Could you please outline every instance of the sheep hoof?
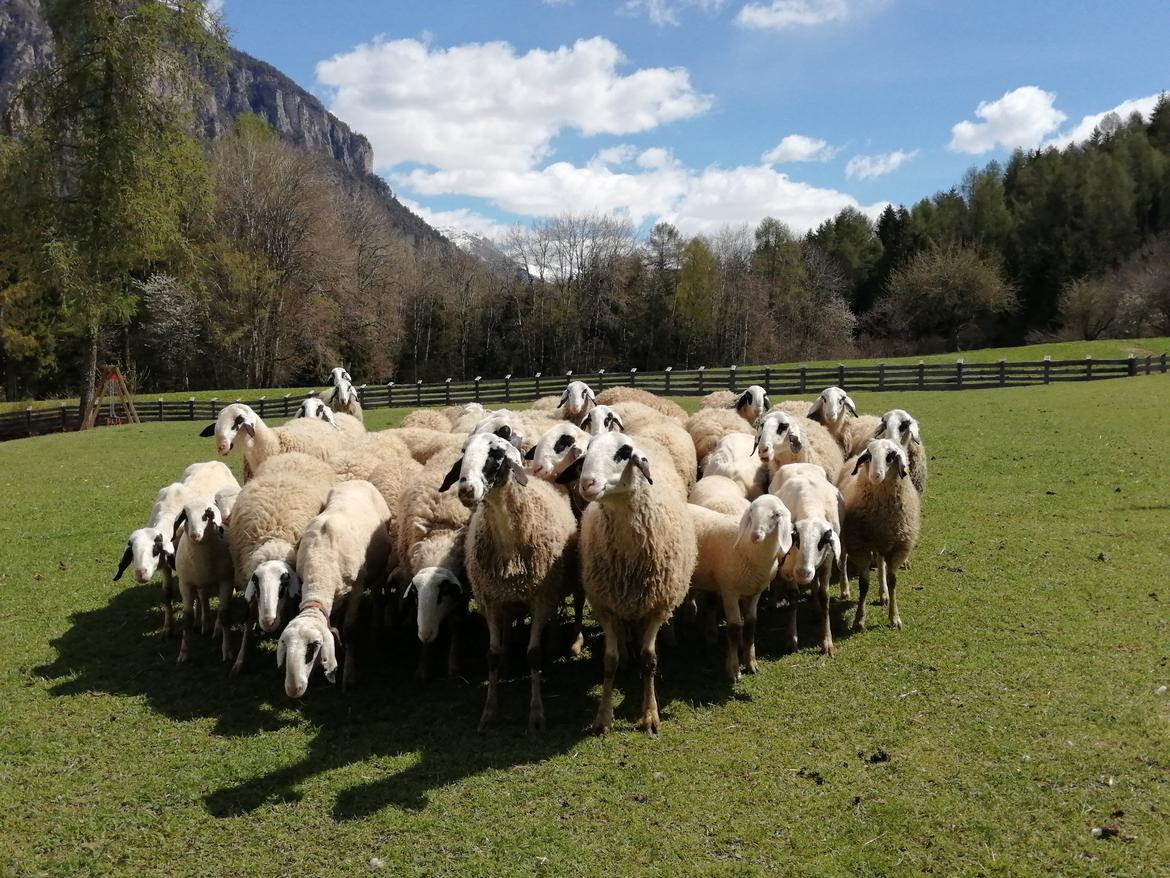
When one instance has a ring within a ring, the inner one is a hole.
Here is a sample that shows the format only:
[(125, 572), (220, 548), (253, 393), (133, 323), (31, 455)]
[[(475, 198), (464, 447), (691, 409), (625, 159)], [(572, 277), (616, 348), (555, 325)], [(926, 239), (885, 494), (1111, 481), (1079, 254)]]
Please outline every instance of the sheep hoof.
[(543, 732), (546, 728), (546, 723), (544, 714), (542, 709), (530, 711), (528, 726), (528, 732)]
[(478, 727), (478, 731), (482, 733), (488, 730), (496, 721), (496, 711), (493, 709), (485, 709), (481, 717)]
[(582, 654), (584, 646), (584, 637), (583, 633), (579, 632), (569, 648), (568, 652), (570, 656), (576, 657)]
[(243, 664), (237, 658), (237, 661), (233, 663), (229, 671), (229, 676), (234, 678), (239, 676), (243, 669)]
[(880, 595), (877, 600), (877, 605), (885, 607), (888, 603), (888, 595)]
[(756, 674), (759, 670), (759, 665), (755, 658), (750, 658), (745, 664), (745, 672), (749, 674)]
[(653, 735), (657, 735), (659, 730), (659, 717), (657, 711), (653, 711), (646, 714), (636, 723), (635, 728), (639, 731), (643, 731)]
[(835, 647), (832, 641), (823, 641), (821, 649), (823, 656), (832, 657), (835, 655)]
[(852, 625), (852, 630), (855, 632), (863, 632), (866, 627), (865, 620), (862, 618), (855, 618), (855, 619)]
[(599, 709), (598, 713), (592, 725), (592, 733), (596, 735), (602, 735), (609, 731), (613, 722), (613, 715), (612, 706), (608, 709), (603, 707)]
[(794, 653), (799, 650), (799, 645), (798, 638), (793, 637), (789, 639), (788, 646), (788, 651)]
[(901, 630), (902, 626), (902, 622), (899, 616), (894, 616), (890, 622), (891, 627), (897, 630)]
[(183, 664), (187, 662), (189, 658), (188, 652), (186, 648), (182, 648), (179, 653), (176, 660), (176, 664)]

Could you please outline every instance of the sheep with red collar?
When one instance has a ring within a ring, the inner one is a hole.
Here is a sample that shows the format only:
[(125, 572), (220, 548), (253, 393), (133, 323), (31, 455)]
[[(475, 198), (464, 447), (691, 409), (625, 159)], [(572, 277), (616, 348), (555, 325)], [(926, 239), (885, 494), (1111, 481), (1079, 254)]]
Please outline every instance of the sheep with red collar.
[(572, 592), (575, 580), (577, 525), (566, 496), (547, 481), (527, 478), (518, 448), (492, 433), (473, 434), (440, 485), (440, 493), (458, 485), (458, 497), (463, 505), (472, 511), (465, 541), (466, 570), (476, 602), (489, 627), (488, 692), (480, 724), (481, 731), (495, 722), (498, 715), (498, 687), (506, 634), (513, 618), (518, 612), (531, 617), (528, 655), (531, 689), (528, 724), (530, 730), (544, 729), (545, 719), (541, 692), (542, 636), (564, 596)]
[(721, 599), (727, 626), (728, 646), (725, 667), (732, 684), (739, 680), (741, 666), (754, 674), (758, 669), (755, 651), (755, 631), (759, 599), (776, 574), (779, 562), (792, 546), (793, 523), (790, 512), (777, 497), (765, 493), (754, 500), (740, 516), (727, 515), (693, 504), (687, 505), (697, 534), (698, 558), (691, 584), (693, 588), (717, 595)]
[[(343, 689), (351, 689), (356, 679), (356, 658), (353, 640), (361, 597), (367, 585), (384, 581), (390, 548), (387, 526), (389, 511), (380, 493), (368, 481), (356, 480), (336, 484), (329, 494), (325, 507), (310, 523), (298, 545), (296, 566), (302, 580), (300, 610), (280, 635), (276, 663), (285, 670), (285, 691), (290, 697), (299, 698), (305, 694), (313, 667), (321, 665), (329, 682), (335, 682), (339, 641), (347, 643), (342, 681)], [(339, 637), (335, 625), (339, 620), (344, 640)]]
[(870, 440), (862, 453), (845, 464), (838, 482), (844, 502), (845, 547), (848, 554), (848, 570), (859, 575), (858, 603), (853, 624), (855, 629), (864, 629), (870, 565), (876, 560), (883, 591), (888, 591), (889, 622), (893, 628), (902, 628), (896, 597), (897, 571), (916, 543), (921, 530), (921, 510), (919, 494), (909, 477), (909, 463), (905, 449), (895, 440), (882, 438)]

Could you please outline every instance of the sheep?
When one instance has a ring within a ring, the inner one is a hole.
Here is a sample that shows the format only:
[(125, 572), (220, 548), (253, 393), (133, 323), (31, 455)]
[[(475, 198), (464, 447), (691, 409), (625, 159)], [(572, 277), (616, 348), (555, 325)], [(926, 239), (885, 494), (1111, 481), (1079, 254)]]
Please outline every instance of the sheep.
[(824, 389), (807, 411), (806, 418), (824, 425), (844, 451), (848, 451), (848, 424), (850, 417), (858, 417), (857, 408), (851, 397), (839, 387), (831, 386)]
[(690, 492), (687, 502), (727, 515), (741, 516), (752, 503), (746, 498), (744, 490), (738, 482), (721, 475), (708, 475), (698, 480)]
[(594, 435), (605, 430), (618, 430), (624, 432), (636, 432), (640, 427), (667, 422), (679, 426), (675, 419), (639, 402), (627, 401), (608, 405), (602, 404), (590, 410), (580, 422), (582, 428)]
[(894, 440), (872, 439), (861, 454), (846, 464), (839, 483), (844, 505), (844, 539), (850, 570), (859, 574), (859, 595), (853, 625), (856, 630), (864, 629), (869, 569), (876, 558), (880, 578), (888, 591), (889, 622), (896, 630), (902, 627), (896, 599), (897, 570), (915, 545), (920, 532), (921, 511), (918, 491), (908, 478), (909, 466), (906, 450)]
[(425, 464), (435, 454), (453, 449), (460, 449), (467, 434), (431, 430), (419, 427), (393, 428), (369, 434), (370, 437), (378, 437), (379, 441), (397, 440), (406, 448), (410, 456), (421, 464)]
[(624, 431), (624, 421), (609, 405), (601, 404), (593, 408), (585, 414), (580, 423), (580, 427), (592, 437), (608, 431)]
[(326, 401), (335, 413), (343, 413), (363, 422), (364, 417), (358, 392), (353, 385), (351, 376), (343, 367), (336, 367), (331, 371), (330, 384), (334, 389), (327, 394)]
[(637, 439), (648, 440), (663, 448), (681, 479), (685, 497), (695, 483), (698, 475), (697, 457), (694, 445), (688, 433), (674, 419), (659, 417), (656, 421), (629, 428), (629, 435)]
[(498, 718), (498, 687), (507, 627), (514, 610), (526, 610), (531, 617), (528, 653), (531, 687), (528, 729), (543, 730), (545, 721), (541, 691), (542, 637), (545, 626), (554, 617), (562, 596), (572, 591), (572, 573), (575, 563), (577, 524), (566, 497), (547, 482), (527, 478), (519, 451), (511, 443), (495, 435), (482, 433), (471, 436), (460, 458), (454, 461), (440, 488), (441, 493), (458, 483), (458, 497), (465, 507), (473, 509), (465, 541), (466, 570), (475, 599), (489, 626), (488, 692), (479, 727), (482, 732)]
[[(756, 442), (759, 458), (766, 463), (774, 478), (780, 467), (790, 463), (811, 463), (823, 467), (831, 480), (835, 478), (843, 463), (843, 456), (840, 447), (829, 432), (821, 425), (806, 418), (789, 415), (780, 411), (771, 411), (760, 420), (757, 427)], [(768, 489), (774, 492), (779, 487), (778, 483)]]
[[(320, 663), (329, 682), (335, 682), (338, 646), (347, 643), (342, 681), (343, 690), (351, 689), (355, 682), (356, 660), (353, 638), (362, 594), (367, 584), (384, 581), (390, 548), (386, 524), (390, 516), (386, 503), (371, 483), (362, 480), (337, 483), (329, 493), (324, 509), (312, 520), (299, 542), (295, 566), (302, 579), (299, 613), (281, 633), (277, 653), (277, 666), (285, 668), (285, 691), (292, 699), (304, 696), (312, 669)], [(341, 617), (343, 641), (330, 619), (335, 613)]]
[(752, 435), (752, 428), (740, 417), (733, 412), (723, 409), (704, 409), (697, 412), (685, 421), (684, 427), (692, 440), (698, 460), (703, 460), (713, 451), (721, 439), (730, 433), (741, 433)]
[(445, 412), (432, 408), (423, 408), (408, 413), (402, 421), (401, 427), (418, 427), (446, 432), (452, 428), (452, 420)]
[(224, 524), (226, 525), (230, 524), (231, 515), (240, 492), (242, 490), (240, 486), (236, 485), (222, 488), (214, 494), (214, 501), (221, 513)]
[(752, 384), (741, 393), (729, 390), (715, 391), (702, 398), (699, 404), (699, 409), (716, 408), (733, 410), (750, 424), (755, 424), (759, 418), (772, 407), (766, 391), (762, 386)]
[(203, 633), (207, 634), (210, 621), (209, 594), (214, 588), (219, 598), (216, 629), (221, 635), (221, 648), (225, 662), (230, 658), (226, 627), (222, 624), (225, 619), (233, 588), (233, 570), (220, 511), (211, 497), (190, 494), (176, 520), (176, 527), (183, 526), (183, 531), (175, 553), (175, 571), (178, 581), (184, 616), (183, 634), (177, 662), (188, 662), (195, 615), (195, 601), (199, 601)]
[(751, 674), (758, 670), (755, 653), (755, 629), (759, 599), (775, 575), (779, 558), (784, 556), (792, 546), (792, 519), (788, 509), (776, 496), (765, 494), (755, 499), (739, 516), (722, 514), (694, 504), (687, 505), (697, 535), (698, 557), (691, 583), (692, 588), (718, 595), (721, 599), (727, 624), (728, 648), (725, 667), (732, 684), (739, 680), (741, 664)]
[(320, 398), (314, 395), (303, 400), (292, 419), (309, 418), (316, 418), (336, 426), (335, 412)]
[(684, 599), (696, 564), (697, 548), (694, 526), (680, 493), (683, 489), (666, 453), (649, 441), (610, 431), (593, 439), (583, 461), (578, 489), (590, 504), (582, 519), (579, 551), (584, 590), (605, 634), (603, 694), (592, 729), (598, 734), (608, 731), (613, 721), (612, 691), (625, 632), (623, 622), (640, 627), (643, 682), (642, 716), (636, 727), (655, 734), (660, 724), (654, 682), (657, 667), (656, 640), (658, 631)]
[[(556, 402), (555, 409), (559, 411), (563, 419), (578, 424), (590, 408), (597, 403), (596, 396), (591, 388), (583, 381), (575, 380), (569, 383)], [(534, 409), (544, 408), (533, 404)]]
[(239, 483), (229, 467), (220, 461), (213, 460), (190, 464), (182, 472), (179, 481), (191, 491), (204, 496), (212, 496), (222, 488), (240, 488)]
[(530, 466), (530, 472), (539, 478), (554, 482), (557, 476), (584, 454), (591, 437), (589, 433), (569, 422), (566, 422), (548, 429), (524, 455)]
[[(927, 452), (922, 442), (918, 423), (907, 411), (900, 409), (894, 409), (885, 413), (879, 421), (879, 425), (871, 438), (890, 438), (902, 445), (907, 454), (910, 480), (920, 495), (925, 493), (928, 475)], [(854, 450), (854, 454), (859, 454), (863, 449), (859, 447)]]
[(639, 388), (626, 386), (617, 386), (605, 390), (601, 393), (596, 395), (595, 404), (611, 405), (621, 402), (637, 402), (654, 409), (669, 417), (682, 423), (688, 418), (685, 410), (675, 402)]
[[(397, 567), (390, 578), (395, 583), (406, 582), (403, 595), (413, 593), (417, 599), (416, 615), (419, 638), (424, 648), (419, 663), (418, 675), (424, 677), (430, 645), (438, 636), (441, 625), (468, 595), (464, 558), (464, 539), (471, 512), (455, 496), (438, 490), (448, 472), (461, 455), (459, 447), (440, 452), (430, 459), (406, 485), (399, 499), (395, 517), (397, 523), (396, 552)], [(453, 635), (449, 655), (449, 668), (454, 668), (457, 657), (457, 640)], [(452, 583), (446, 590), (438, 587), (441, 582)], [(450, 626), (454, 636), (458, 626)]]
[(780, 466), (781, 483), (776, 495), (790, 512), (793, 520), (793, 541), (791, 550), (781, 564), (780, 577), (787, 584), (792, 608), (788, 630), (788, 640), (793, 650), (797, 648), (797, 601), (799, 589), (813, 587), (821, 618), (821, 648), (824, 655), (831, 656), (835, 653), (830, 624), (828, 588), (834, 565), (843, 570), (845, 562), (841, 540), (842, 508), (841, 496), (819, 465), (797, 463)]
[(295, 419), (278, 428), (269, 428), (250, 407), (241, 403), (232, 403), (221, 410), (214, 424), (208, 426), (199, 434), (204, 437), (215, 436), (218, 454), (227, 456), (238, 444), (242, 445), (245, 461), (245, 480), (255, 473), (266, 459), (277, 454), (291, 452), (302, 452), (325, 460), (335, 448), (349, 440), (344, 433), (317, 419)]
[(327, 463), (299, 452), (274, 456), (266, 461), (252, 480), (241, 490), (231, 514), (232, 520), (228, 532), (229, 547), (236, 575), (235, 585), (243, 594), (249, 611), (232, 674), (239, 674), (245, 662), (251, 627), (254, 622), (263, 632), (276, 633), (289, 605), (295, 601), (299, 593), (300, 581), (295, 564), (297, 544), (310, 523), (323, 509), (335, 480), (335, 474)]
[(714, 476), (723, 476), (733, 480), (743, 490), (745, 498), (751, 501), (767, 491), (769, 480), (769, 470), (765, 463), (756, 459), (754, 452), (756, 443), (748, 434), (732, 433), (721, 439), (714, 449), (702, 462), (703, 477)]
[(806, 401), (794, 400), (786, 400), (773, 404), (770, 411), (774, 412), (778, 411), (793, 416), (807, 418), (812, 403)]

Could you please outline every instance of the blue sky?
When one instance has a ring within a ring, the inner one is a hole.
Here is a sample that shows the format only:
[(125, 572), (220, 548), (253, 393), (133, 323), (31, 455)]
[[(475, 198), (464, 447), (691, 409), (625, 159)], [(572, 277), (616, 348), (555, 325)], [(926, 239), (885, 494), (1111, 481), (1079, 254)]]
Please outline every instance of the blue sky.
[(497, 234), (509, 224), (564, 210), (621, 210), (642, 226), (663, 217), (694, 233), (775, 215), (801, 231), (850, 203), (872, 213), (886, 202), (909, 203), (957, 183), (967, 167), (1007, 156), (1011, 146), (1033, 147), (1087, 135), (1096, 116), (1117, 107), (1147, 111), (1158, 92), (1170, 86), (1170, 12), (1164, 0), (1141, 2), (959, 2), (955, 0), (520, 0), (512, 2), (425, 2), (226, 0), (222, 11), (236, 46), (284, 70), (374, 144), (376, 168), (400, 195), (434, 223)]

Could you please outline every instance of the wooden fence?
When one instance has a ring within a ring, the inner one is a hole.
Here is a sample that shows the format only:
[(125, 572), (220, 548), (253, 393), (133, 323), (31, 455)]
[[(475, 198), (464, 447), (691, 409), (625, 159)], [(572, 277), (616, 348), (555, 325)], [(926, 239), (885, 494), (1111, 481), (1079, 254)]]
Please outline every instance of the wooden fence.
[[(699, 396), (721, 389), (739, 389), (757, 383), (774, 395), (812, 394), (831, 384), (852, 391), (970, 390), (1104, 379), (1168, 372), (1167, 354), (1156, 357), (1118, 359), (1048, 360), (1009, 362), (934, 364), (879, 364), (870, 366), (794, 367), (759, 366), (685, 370), (570, 373), (557, 376), (512, 377), (426, 383), (362, 385), (357, 388), (363, 408), (440, 406), (475, 401), (487, 404), (524, 404), (545, 395), (559, 394), (571, 380), (585, 380), (597, 393), (608, 387), (630, 385), (668, 396)], [(263, 418), (285, 418), (295, 413), (303, 397), (284, 396), (245, 400), (172, 400), (137, 398), (135, 404), (142, 421), (213, 421), (221, 407), (233, 401), (246, 402)], [(78, 429), (77, 406), (53, 409), (29, 409), (0, 416), (0, 440)], [(99, 416), (98, 425), (122, 423), (121, 405), (114, 405), (112, 418), (107, 406)]]

